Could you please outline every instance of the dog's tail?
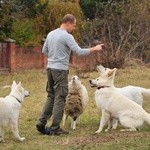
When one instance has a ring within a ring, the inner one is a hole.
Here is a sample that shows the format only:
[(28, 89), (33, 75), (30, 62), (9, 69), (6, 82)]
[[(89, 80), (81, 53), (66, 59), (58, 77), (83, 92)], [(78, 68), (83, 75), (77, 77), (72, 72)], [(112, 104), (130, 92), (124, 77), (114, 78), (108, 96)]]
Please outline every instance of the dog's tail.
[(150, 89), (142, 88), (143, 87), (138, 87), (138, 90), (144, 95), (150, 95)]

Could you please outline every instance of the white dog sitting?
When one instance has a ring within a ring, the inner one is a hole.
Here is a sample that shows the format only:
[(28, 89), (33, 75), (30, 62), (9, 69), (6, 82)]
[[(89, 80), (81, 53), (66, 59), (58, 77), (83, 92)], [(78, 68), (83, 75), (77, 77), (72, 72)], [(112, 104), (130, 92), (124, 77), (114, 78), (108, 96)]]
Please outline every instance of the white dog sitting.
[(114, 80), (115, 74), (117, 69), (115, 68), (111, 70), (107, 69), (99, 78), (92, 80), (90, 80), (90, 84), (97, 87), (97, 89), (95, 93), (95, 98), (97, 107), (100, 109), (102, 109), (102, 115), (99, 128), (96, 132), (97, 133), (101, 132), (106, 124), (107, 123), (112, 119), (110, 118), (116, 118), (121, 124), (121, 125), (127, 128), (121, 131), (135, 131), (142, 126), (144, 122), (146, 122), (150, 124), (150, 114), (149, 114), (139, 105), (135, 102), (128, 98), (122, 95), (121, 93), (117, 92), (115, 87), (114, 86)]
[(29, 96), (29, 92), (24, 90), (24, 89), (21, 84), (21, 82), (18, 83), (20, 84), (16, 84), (16, 83), (14, 80), (11, 87), (11, 91), (9, 95), (3, 98), (0, 98), (0, 142), (5, 142), (4, 139), (4, 128), (7, 124), (8, 125), (10, 126), (12, 131), (14, 135), (19, 141), (23, 141), (25, 139), (24, 137), (20, 137), (18, 129), (18, 127), (19, 111), (21, 107), (21, 103), (23, 102), (25, 96)]
[[(134, 86), (128, 85), (130, 86), (121, 87), (123, 88), (118, 88), (114, 86), (114, 88), (115, 92), (119, 93), (132, 100), (133, 101), (134, 101), (138, 104), (142, 106), (143, 104), (143, 96), (146, 95), (150, 95), (150, 89), (143, 88), (143, 87)], [(116, 128), (118, 124), (118, 120), (114, 118), (110, 118), (112, 119), (108, 122), (108, 129), (107, 127), (106, 131), (110, 129), (110, 128), (115, 129), (116, 129)], [(98, 64), (97, 69), (100, 74), (101, 75), (110, 70), (110, 71), (113, 69), (106, 68), (101, 65), (99, 65)]]
[(89, 97), (88, 99), (88, 94), (86, 89), (85, 87), (79, 79), (78, 76), (73, 76), (71, 82), (70, 80), (69, 85), (68, 90), (69, 88), (68, 95), (66, 101), (66, 103), (64, 111), (63, 126), (65, 126), (65, 123), (68, 116), (70, 116), (73, 120), (72, 125), (71, 123), (71, 128), (74, 129), (76, 129), (76, 122), (79, 117), (84, 111), (87, 104)]

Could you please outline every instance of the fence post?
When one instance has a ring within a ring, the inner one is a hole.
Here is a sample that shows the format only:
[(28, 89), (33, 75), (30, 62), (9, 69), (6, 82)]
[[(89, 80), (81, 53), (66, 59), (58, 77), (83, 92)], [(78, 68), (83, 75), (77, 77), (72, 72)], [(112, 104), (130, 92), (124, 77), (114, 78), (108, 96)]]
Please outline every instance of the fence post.
[(8, 43), (9, 58), (9, 71), (11, 72), (16, 70), (16, 63), (15, 59), (16, 49), (16, 41), (12, 39), (9, 38), (4, 41)]

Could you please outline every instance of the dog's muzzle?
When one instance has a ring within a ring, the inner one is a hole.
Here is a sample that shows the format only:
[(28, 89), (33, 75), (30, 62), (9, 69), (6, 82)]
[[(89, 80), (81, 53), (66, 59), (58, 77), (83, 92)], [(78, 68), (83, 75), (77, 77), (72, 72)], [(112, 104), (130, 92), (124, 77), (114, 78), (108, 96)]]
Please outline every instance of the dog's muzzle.
[(31, 94), (30, 93), (29, 91), (25, 91), (25, 97), (27, 97)]
[(97, 85), (93, 84), (91, 79), (90, 81), (89, 79), (89, 82), (92, 88), (93, 87), (97, 87)]

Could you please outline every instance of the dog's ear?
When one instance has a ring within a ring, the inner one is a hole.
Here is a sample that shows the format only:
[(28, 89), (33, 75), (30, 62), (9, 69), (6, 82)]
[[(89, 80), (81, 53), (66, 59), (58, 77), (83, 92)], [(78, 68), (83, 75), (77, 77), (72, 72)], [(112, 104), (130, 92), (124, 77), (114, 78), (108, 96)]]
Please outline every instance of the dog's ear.
[(11, 88), (12, 88), (17, 85), (16, 82), (17, 81), (13, 81)]
[(16, 81), (12, 81), (14, 82), (11, 84), (16, 85)]
[(19, 81), (19, 85), (21, 86), (21, 81)]
[(13, 81), (12, 85), (11, 86), (11, 90), (17, 85), (16, 82), (17, 81)]
[(108, 77), (110, 77), (114, 75), (117, 70), (116, 68), (113, 69), (108, 72)]
[(105, 72), (105, 67), (104, 67), (101, 65), (97, 65), (97, 67), (96, 68), (99, 73), (101, 73)]

